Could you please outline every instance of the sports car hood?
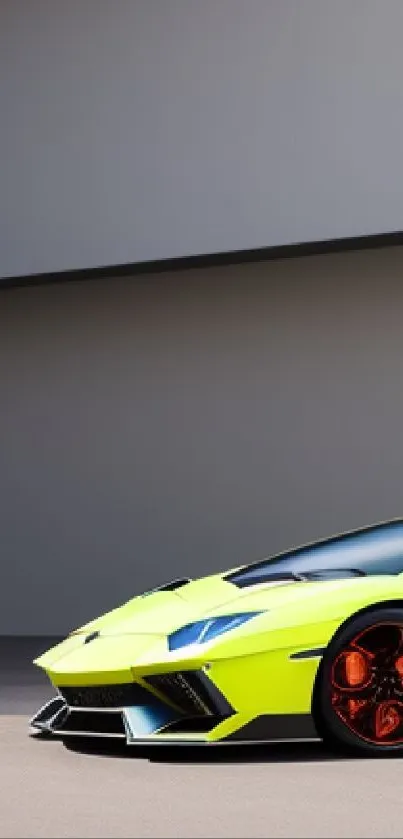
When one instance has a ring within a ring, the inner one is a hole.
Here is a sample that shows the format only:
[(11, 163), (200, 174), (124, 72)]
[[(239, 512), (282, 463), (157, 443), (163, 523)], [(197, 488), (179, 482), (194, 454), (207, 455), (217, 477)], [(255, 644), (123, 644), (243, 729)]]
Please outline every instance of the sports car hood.
[(90, 633), (94, 631), (109, 635), (122, 634), (149, 634), (166, 635), (187, 623), (202, 618), (206, 618), (239, 610), (276, 608), (289, 601), (291, 593), (290, 588), (294, 589), (293, 597), (298, 596), (298, 591), (303, 583), (284, 583), (268, 584), (253, 591), (239, 589), (220, 575), (215, 575), (190, 582), (174, 591), (158, 590), (132, 599), (122, 606), (79, 628), (76, 633)]
[[(167, 636), (183, 626), (196, 620), (247, 611), (260, 612), (255, 621), (249, 621), (241, 631), (245, 644), (237, 644), (238, 635), (236, 631), (223, 635), (211, 642), (215, 652), (209, 647), (209, 656), (233, 656), (235, 646), (237, 655), (255, 652), (279, 642), (278, 630), (283, 632), (283, 644), (288, 644), (300, 626), (314, 626), (315, 643), (321, 640), (315, 628), (327, 624), (330, 632), (342, 616), (374, 600), (374, 585), (378, 597), (382, 598), (382, 590), (388, 591), (388, 578), (372, 577), (321, 582), (295, 581), (279, 581), (262, 584), (248, 589), (239, 588), (221, 575), (215, 575), (184, 584), (175, 590), (160, 590), (136, 597), (114, 610), (72, 632), (65, 640), (36, 659), (35, 663), (46, 670), (54, 683), (71, 683), (72, 676), (94, 680), (117, 679), (123, 681), (130, 678), (130, 668), (147, 667), (156, 662), (164, 662), (169, 666), (190, 654), (185, 648), (172, 653), (168, 648)], [(90, 643), (95, 634), (99, 640), (96, 644)]]
[(309, 612), (310, 606), (315, 606), (324, 599), (335, 605), (342, 594), (344, 599), (368, 588), (369, 578), (349, 580), (336, 580), (328, 582), (279, 581), (263, 584), (250, 589), (242, 589), (224, 579), (220, 574), (191, 581), (175, 590), (158, 590), (135, 597), (117, 608), (75, 630), (73, 636), (95, 632), (105, 636), (140, 634), (165, 636), (187, 623), (203, 618), (213, 617), (239, 611), (258, 610), (276, 612), (280, 609), (303, 606)]

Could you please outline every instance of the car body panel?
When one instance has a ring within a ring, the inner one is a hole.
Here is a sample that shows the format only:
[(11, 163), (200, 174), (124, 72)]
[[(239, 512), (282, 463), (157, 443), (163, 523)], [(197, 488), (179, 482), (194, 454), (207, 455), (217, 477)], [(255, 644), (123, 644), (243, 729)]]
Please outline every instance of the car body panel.
[[(254, 722), (310, 716), (315, 680), (323, 653), (341, 625), (362, 610), (391, 602), (403, 602), (403, 573), (389, 573), (385, 572), (339, 579), (279, 579), (260, 582), (244, 588), (228, 580), (228, 571), (183, 584), (176, 590), (158, 590), (134, 597), (121, 606), (73, 631), (69, 637), (36, 659), (36, 664), (45, 670), (52, 684), (62, 692), (69, 688), (131, 685), (145, 691), (144, 698), (126, 708), (124, 719), (127, 742), (161, 741), (222, 742), (244, 730), (261, 730)], [(169, 695), (152, 685), (153, 679), (165, 677), (172, 689), (175, 679), (191, 694), (193, 689), (188, 683), (190, 674), (196, 674), (197, 692), (206, 690), (216, 692), (211, 702), (213, 709), (226, 703), (229, 710), (222, 713), (209, 712), (200, 732), (188, 714), (193, 729), (187, 732), (185, 710), (176, 720)], [(190, 623), (243, 613), (257, 613), (242, 624), (208, 641), (170, 649), (168, 636)], [(403, 523), (399, 521), (397, 537), (382, 525), (375, 527), (376, 545), (382, 544), (382, 530), (393, 546), (393, 561), (396, 565), (400, 537), (403, 569)], [(158, 723), (166, 717), (177, 730), (171, 735)]]

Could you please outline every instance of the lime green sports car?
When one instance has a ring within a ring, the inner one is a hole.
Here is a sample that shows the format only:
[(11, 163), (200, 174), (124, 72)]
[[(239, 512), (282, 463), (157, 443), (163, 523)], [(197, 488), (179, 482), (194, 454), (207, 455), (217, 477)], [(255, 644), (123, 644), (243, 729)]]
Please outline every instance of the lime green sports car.
[(31, 719), (31, 728), (66, 739), (74, 736), (117, 737), (129, 744), (205, 744), (323, 739), (333, 747), (345, 747), (372, 754), (403, 749), (403, 520), (393, 520), (295, 549), (258, 562), (196, 580), (180, 579), (135, 598), (77, 630), (34, 662), (44, 669), (58, 693)]

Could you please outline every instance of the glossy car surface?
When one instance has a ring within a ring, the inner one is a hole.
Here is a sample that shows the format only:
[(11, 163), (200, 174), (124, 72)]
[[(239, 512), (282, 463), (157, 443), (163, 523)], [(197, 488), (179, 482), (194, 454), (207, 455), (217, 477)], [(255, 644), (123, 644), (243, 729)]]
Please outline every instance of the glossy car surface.
[(133, 598), (120, 607), (72, 632), (63, 642), (39, 657), (35, 663), (45, 670), (57, 693), (31, 720), (32, 728), (63, 738), (78, 736), (119, 737), (129, 743), (219, 743), (324, 738), (336, 747), (341, 745), (372, 753), (403, 748), (403, 520), (394, 520), (324, 540), (245, 566), (195, 580), (182, 579)]

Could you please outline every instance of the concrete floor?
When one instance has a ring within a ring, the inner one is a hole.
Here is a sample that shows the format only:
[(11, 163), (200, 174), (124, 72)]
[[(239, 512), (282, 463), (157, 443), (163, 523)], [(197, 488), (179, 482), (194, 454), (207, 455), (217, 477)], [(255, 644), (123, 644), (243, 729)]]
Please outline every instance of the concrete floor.
[(44, 639), (22, 640), (0, 639), (0, 838), (66, 837), (207, 837), (402, 837), (403, 805), (400, 781), (402, 761), (396, 758), (379, 760), (336, 759), (319, 744), (266, 747), (223, 747), (208, 751), (201, 749), (123, 750), (99, 750), (75, 751), (64, 747), (61, 743), (28, 736), (28, 718), (48, 695), (46, 681), (29, 666), (30, 658), (50, 643)]

